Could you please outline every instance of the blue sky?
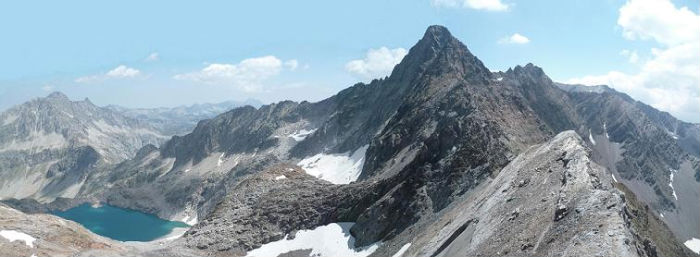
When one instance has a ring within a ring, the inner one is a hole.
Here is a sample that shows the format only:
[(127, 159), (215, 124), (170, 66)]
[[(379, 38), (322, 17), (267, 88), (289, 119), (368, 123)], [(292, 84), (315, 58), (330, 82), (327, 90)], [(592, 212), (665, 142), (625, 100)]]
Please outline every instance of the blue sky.
[[(503, 70), (516, 65), (531, 62), (542, 67), (553, 80), (588, 84), (609, 83), (620, 90), (689, 121), (698, 122), (700, 118), (696, 92), (682, 105), (655, 96), (660, 90), (671, 96), (696, 89), (697, 76), (690, 74), (682, 82), (657, 79), (675, 75), (650, 73), (647, 63), (663, 58), (659, 53), (682, 46), (692, 49), (699, 43), (694, 37), (668, 42), (663, 39), (695, 28), (691, 23), (698, 15), (698, 1), (640, 0), (578, 0), (564, 1), (542, 0), (515, 1), (505, 0), (399, 0), (361, 1), (117, 1), (18, 1), (0, 4), (0, 110), (58, 89), (74, 99), (89, 98), (98, 105), (117, 104), (132, 107), (154, 107), (251, 98), (269, 102), (287, 99), (317, 101), (357, 82), (384, 75), (422, 35), (428, 25), (443, 24), (492, 70)], [(677, 61), (673, 69), (694, 68), (692, 63)], [(660, 9), (657, 4), (669, 10), (661, 17), (648, 11)], [(682, 31), (675, 34), (668, 28), (676, 26)], [(688, 19), (678, 20), (670, 16), (682, 16)], [(666, 86), (670, 84), (687, 83), (682, 86)]]

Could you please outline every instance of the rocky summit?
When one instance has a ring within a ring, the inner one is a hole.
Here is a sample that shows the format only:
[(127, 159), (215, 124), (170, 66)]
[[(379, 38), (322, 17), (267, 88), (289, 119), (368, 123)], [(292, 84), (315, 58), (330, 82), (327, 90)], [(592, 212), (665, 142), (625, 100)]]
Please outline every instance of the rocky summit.
[[(37, 225), (0, 221), (0, 229), (19, 232), (35, 238), (37, 256), (85, 255), (172, 256), (663, 256), (696, 256), (684, 243), (700, 237), (700, 126), (681, 121), (606, 86), (588, 87), (556, 83), (532, 63), (493, 73), (443, 26), (430, 26), (388, 77), (354, 85), (316, 103), (285, 101), (257, 107), (242, 106), (198, 122), (191, 132), (162, 139), (162, 112), (153, 118), (155, 125), (133, 116), (140, 112), (97, 107), (86, 101), (73, 103), (57, 93), (16, 107), (0, 114), (0, 162), (14, 168), (0, 170), (4, 211), (20, 219), (37, 219), (33, 224), (51, 224), (52, 231), (37, 231)], [(145, 243), (119, 242), (102, 238), (57, 217), (37, 213), (70, 208), (86, 202), (100, 202), (191, 224), (184, 234)], [(0, 237), (0, 250), (11, 256), (27, 256), (22, 240), (3, 242)], [(80, 248), (56, 237), (81, 238)], [(32, 167), (33, 180), (25, 179), (24, 167)]]

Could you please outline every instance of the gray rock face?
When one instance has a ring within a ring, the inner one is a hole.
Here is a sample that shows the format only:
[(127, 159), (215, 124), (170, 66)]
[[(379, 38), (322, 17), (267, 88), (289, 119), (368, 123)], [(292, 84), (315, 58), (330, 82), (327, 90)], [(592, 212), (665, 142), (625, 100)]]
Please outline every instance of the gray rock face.
[(89, 100), (72, 102), (65, 95), (55, 92), (44, 98), (39, 98), (12, 108), (0, 114), (0, 180), (0, 198), (24, 198), (29, 197), (44, 201), (49, 201), (58, 197), (75, 197), (91, 172), (101, 166), (107, 166), (133, 157), (140, 148), (148, 144), (158, 144), (167, 138), (147, 124), (94, 105)]

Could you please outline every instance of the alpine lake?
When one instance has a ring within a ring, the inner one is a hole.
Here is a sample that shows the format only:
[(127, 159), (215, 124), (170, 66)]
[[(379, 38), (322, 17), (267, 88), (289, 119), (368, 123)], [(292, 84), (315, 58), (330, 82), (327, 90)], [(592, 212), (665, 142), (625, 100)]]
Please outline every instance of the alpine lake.
[(167, 235), (177, 228), (185, 228), (190, 226), (182, 222), (165, 220), (153, 215), (133, 210), (107, 205), (96, 207), (86, 203), (64, 211), (55, 211), (51, 214), (79, 223), (89, 230), (99, 235), (116, 240), (123, 241), (152, 241), (163, 237)]

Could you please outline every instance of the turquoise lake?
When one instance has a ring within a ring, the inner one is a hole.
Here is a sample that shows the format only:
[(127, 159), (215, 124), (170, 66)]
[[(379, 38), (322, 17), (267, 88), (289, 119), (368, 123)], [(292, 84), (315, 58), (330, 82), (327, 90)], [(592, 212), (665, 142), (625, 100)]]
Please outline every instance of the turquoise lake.
[(184, 227), (189, 227), (185, 223), (161, 219), (154, 215), (144, 213), (137, 211), (106, 205), (100, 207), (94, 208), (89, 204), (84, 204), (64, 211), (56, 211), (51, 213), (57, 216), (77, 222), (96, 234), (120, 241), (151, 241), (168, 234), (175, 228)]

